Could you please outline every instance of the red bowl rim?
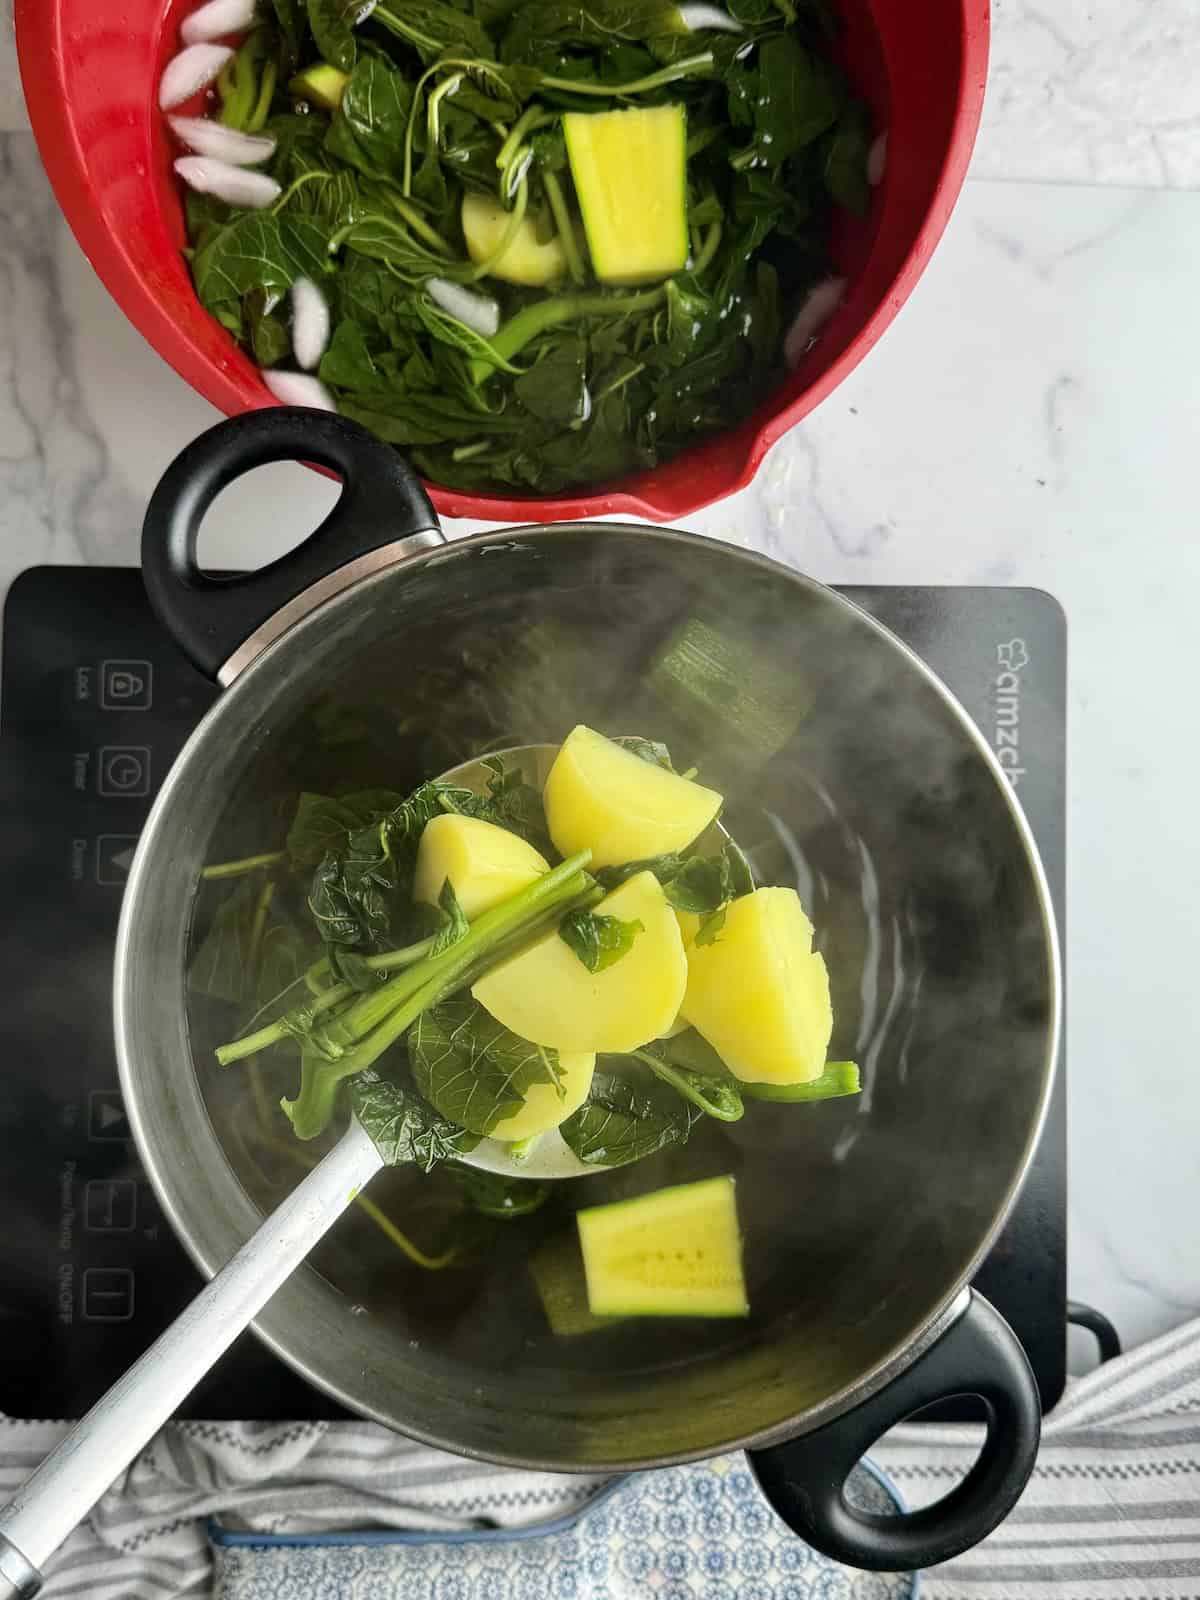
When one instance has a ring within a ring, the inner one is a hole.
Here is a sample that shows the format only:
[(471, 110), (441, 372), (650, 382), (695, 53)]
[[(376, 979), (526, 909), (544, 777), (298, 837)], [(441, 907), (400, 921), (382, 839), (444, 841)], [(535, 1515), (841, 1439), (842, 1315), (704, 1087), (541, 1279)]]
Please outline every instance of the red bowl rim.
[[(497, 522), (545, 522), (617, 515), (641, 517), (657, 522), (674, 521), (748, 487), (768, 449), (844, 380), (880, 339), (912, 291), (943, 234), (965, 178), (982, 112), (989, 50), (990, 0), (963, 0), (958, 91), (946, 151), (926, 214), (909, 250), (875, 310), (839, 355), (801, 392), (758, 424), (740, 461), (733, 461), (727, 480), (714, 490), (701, 469), (692, 476), (697, 488), (693, 495), (656, 496), (654, 485), (540, 498), (465, 493), (435, 484), (426, 485), (441, 514)], [(123, 243), (105, 225), (91, 201), (92, 187), (74, 124), (62, 117), (58, 101), (61, 80), (44, 65), (65, 59), (61, 35), (62, 7), (47, 0), (15, 0), (14, 21), (23, 87), (41, 158), (67, 222), (95, 271), (125, 315), (160, 355), (169, 347), (176, 354), (162, 357), (199, 393), (230, 415), (250, 409), (239, 384), (189, 345), (179, 346), (179, 328), (148, 292)], [(698, 468), (704, 452), (721, 439), (697, 447)], [(264, 388), (262, 406), (275, 403)]]

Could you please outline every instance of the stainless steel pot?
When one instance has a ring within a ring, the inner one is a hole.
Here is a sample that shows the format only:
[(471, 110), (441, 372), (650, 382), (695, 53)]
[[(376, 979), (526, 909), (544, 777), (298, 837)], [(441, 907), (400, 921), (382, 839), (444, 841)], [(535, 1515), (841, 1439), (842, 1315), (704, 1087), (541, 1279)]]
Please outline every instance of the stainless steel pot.
[[(198, 1265), (211, 1274), (246, 1240), (268, 1202), (227, 1135), (232, 1077), (217, 1080), (183, 979), (200, 868), (236, 842), (247, 800), (282, 782), (302, 788), (314, 703), (385, 712), (437, 771), (439, 742), (555, 740), (575, 721), (669, 737), (726, 793), (733, 832), (765, 841), (815, 909), (834, 979), (840, 1047), (863, 1061), (868, 1087), (860, 1100), (778, 1110), (755, 1148), (733, 1149), (753, 1211), (747, 1225), (753, 1318), (698, 1329), (685, 1359), (647, 1328), (611, 1353), (473, 1338), (466, 1315), (433, 1336), (414, 1295), (366, 1315), (351, 1250), (304, 1269), (280, 1290), (256, 1324), (260, 1335), (292, 1367), (354, 1411), (441, 1447), (512, 1464), (569, 1471), (650, 1467), (744, 1446), (779, 1511), (813, 1545), (848, 1563), (883, 1569), (931, 1565), (977, 1542), (1008, 1512), (1031, 1470), (1039, 1429), (1038, 1395), (1021, 1348), (999, 1314), (966, 1288), (1009, 1211), (1037, 1140), (1050, 1085), (1059, 1018), (1059, 965), (1050, 900), (1030, 832), (994, 758), (946, 687), (890, 633), (835, 593), (766, 559), (679, 531), (590, 523), (516, 529), (445, 544), (423, 490), (395, 454), (343, 419), (308, 411), (264, 411), (217, 425), (180, 456), (157, 489), (146, 519), (142, 564), (155, 610), (194, 662), (228, 688), (172, 768), (143, 835), (124, 902), (115, 985), (120, 1076), (131, 1125), (161, 1203)], [(942, 1395), (982, 1394), (990, 1417), (987, 1445), (967, 1481), (929, 1511), (882, 1520), (850, 1508), (841, 1491), (851, 1466), (887, 1426)], [(345, 480), (340, 503), (307, 543), (254, 576), (222, 579), (198, 571), (198, 525), (217, 492), (245, 470), (282, 458), (322, 463)], [(760, 1162), (770, 1190), (752, 1197)]]

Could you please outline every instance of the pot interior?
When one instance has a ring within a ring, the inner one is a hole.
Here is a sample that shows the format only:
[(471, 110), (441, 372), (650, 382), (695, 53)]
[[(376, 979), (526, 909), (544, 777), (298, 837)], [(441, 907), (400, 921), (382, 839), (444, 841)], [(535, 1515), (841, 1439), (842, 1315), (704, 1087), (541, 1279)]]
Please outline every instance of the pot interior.
[[(455, 545), (362, 585), (292, 631), (232, 687), (183, 753), (149, 825), (127, 900), (119, 1023), (125, 1092), (158, 1190), (188, 1246), (209, 1269), (223, 1263), (324, 1147), (297, 1147), (276, 1104), (297, 1085), (294, 1046), (221, 1070), (211, 1052), (246, 1016), (186, 986), (184, 972), (230, 886), (197, 884), (201, 866), (278, 847), (299, 790), (407, 789), (490, 747), (561, 739), (576, 723), (666, 740), (677, 762), (726, 795), (723, 821), (751, 856), (760, 882), (795, 886), (814, 921), (831, 976), (836, 1020), (830, 1056), (862, 1064), (862, 1096), (812, 1105), (752, 1104), (739, 1124), (704, 1123), (685, 1148), (558, 1188), (534, 1216), (490, 1225), (470, 1264), (426, 1271), (355, 1207), (261, 1317), (259, 1331), (313, 1380), (364, 1413), (449, 1448), (510, 1461), (589, 1470), (707, 1453), (842, 1408), (867, 1376), (883, 1373), (947, 1303), (991, 1242), (1035, 1140), (1049, 1079), (1056, 1011), (1054, 955), (1040, 875), (1010, 796), (957, 707), (896, 640), (829, 591), (721, 544), (627, 527), (568, 525)], [(736, 1173), (752, 1314), (746, 1321), (634, 1320), (564, 1337), (550, 1332), (528, 1265), (532, 1254), (573, 1237), (575, 1208), (714, 1173)], [(371, 1184), (370, 1199), (427, 1251), (448, 1235), (459, 1194), (448, 1176), (389, 1171)]]

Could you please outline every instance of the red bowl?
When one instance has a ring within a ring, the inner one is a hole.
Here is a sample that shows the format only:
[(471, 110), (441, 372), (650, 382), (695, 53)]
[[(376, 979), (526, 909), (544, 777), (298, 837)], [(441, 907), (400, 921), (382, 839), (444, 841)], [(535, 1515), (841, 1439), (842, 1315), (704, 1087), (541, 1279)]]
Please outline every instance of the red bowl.
[[(963, 180), (983, 104), (989, 36), (989, 0), (845, 0), (844, 62), (888, 135), (888, 167), (867, 221), (842, 220), (834, 242), (835, 259), (851, 290), (807, 357), (749, 421), (656, 468), (602, 491), (549, 498), (487, 497), (431, 485), (432, 498), (442, 514), (500, 521), (548, 521), (625, 512), (671, 522), (748, 484), (769, 446), (824, 399), (873, 346), (909, 295), (944, 230)], [(229, 414), (275, 404), (252, 363), (196, 299), (181, 251), (185, 233), (167, 131), (156, 103), (161, 68), (180, 46), (178, 27), (192, 0), (15, 0), (16, 35), (25, 95), (42, 157), (64, 213), (86, 255), (118, 304), (147, 340), (202, 395)]]

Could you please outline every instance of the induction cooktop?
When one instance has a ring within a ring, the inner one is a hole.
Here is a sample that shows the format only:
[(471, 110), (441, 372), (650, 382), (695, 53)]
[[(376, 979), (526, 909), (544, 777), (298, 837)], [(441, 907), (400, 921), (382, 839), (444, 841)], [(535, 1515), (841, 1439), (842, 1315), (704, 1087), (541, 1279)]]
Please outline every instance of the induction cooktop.
[[(117, 1084), (110, 997), (114, 941), (122, 892), (142, 825), (164, 775), (218, 691), (183, 659), (150, 612), (137, 569), (45, 567), (23, 573), (7, 596), (0, 692), (0, 850), (4, 889), (0, 917), (6, 999), (0, 1010), (0, 1328), (0, 1410), (13, 1416), (62, 1417), (84, 1413), (197, 1292), (202, 1280), (173, 1234), (138, 1163)], [(949, 684), (996, 752), (1040, 845), (1062, 933), (1065, 847), (1065, 618), (1053, 598), (1030, 588), (853, 587), (843, 591), (897, 633)], [(1029, 1353), (1047, 1410), (1063, 1391), (1066, 1356), (1066, 1199), (1065, 1082), (1060, 1063), (1048, 1120), (1019, 1204), (975, 1281), (1009, 1320)], [(247, 1333), (192, 1393), (180, 1414), (213, 1420), (330, 1418), (343, 1414)]]

